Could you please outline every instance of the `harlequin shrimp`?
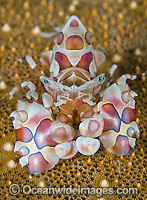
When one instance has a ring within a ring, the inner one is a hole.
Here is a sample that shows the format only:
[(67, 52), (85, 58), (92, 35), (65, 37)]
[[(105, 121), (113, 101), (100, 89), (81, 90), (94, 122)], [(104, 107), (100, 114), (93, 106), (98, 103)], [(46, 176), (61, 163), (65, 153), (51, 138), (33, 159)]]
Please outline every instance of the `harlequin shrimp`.
[[(36, 174), (52, 168), (58, 163), (59, 159), (68, 159), (73, 157), (79, 152), (85, 156), (89, 156), (94, 154), (98, 151), (101, 143), (108, 151), (121, 156), (129, 153), (135, 146), (136, 138), (140, 136), (139, 130), (135, 121), (135, 102), (134, 97), (138, 95), (131, 90), (126, 82), (127, 79), (135, 80), (135, 77), (128, 74), (122, 76), (114, 83), (109, 86), (104, 90), (100, 91), (105, 80), (105, 74), (97, 75), (97, 69), (105, 60), (105, 56), (103, 52), (93, 49), (89, 33), (77, 16), (71, 16), (62, 28), (61, 28), (52, 51), (43, 52), (41, 56), (40, 61), (49, 68), (50, 73), (50, 77), (41, 75), (40, 79), (46, 90), (42, 95), (42, 105), (37, 103), (38, 95), (36, 91), (36, 87), (32, 82), (28, 81), (21, 84), (21, 88), (26, 86), (30, 89), (27, 93), (25, 98), (29, 99), (33, 98), (36, 100), (31, 103), (27, 101), (22, 101), (18, 100), (17, 110), (11, 113), (10, 117), (14, 117), (13, 124), (16, 134), (16, 141), (14, 151), (18, 151), (21, 157), (19, 160), (20, 165), (26, 168), (28, 172)], [(109, 75), (112, 75), (117, 67), (116, 65), (112, 65)], [(101, 95), (101, 101), (96, 104), (96, 95)], [(9, 94), (13, 96), (16, 88)], [(27, 55), (27, 59), (32, 62), (31, 58)], [(33, 63), (33, 68), (37, 67)]]

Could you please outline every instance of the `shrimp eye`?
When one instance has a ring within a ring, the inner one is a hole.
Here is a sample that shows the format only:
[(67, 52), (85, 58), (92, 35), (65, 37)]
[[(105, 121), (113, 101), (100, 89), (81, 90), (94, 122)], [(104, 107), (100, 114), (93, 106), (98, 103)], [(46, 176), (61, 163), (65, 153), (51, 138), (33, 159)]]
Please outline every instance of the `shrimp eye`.
[(99, 75), (99, 82), (102, 83), (104, 82), (104, 76), (103, 75)]
[(86, 32), (85, 35), (86, 42), (87, 42), (89, 46), (91, 43), (90, 33), (88, 32)]
[(62, 42), (64, 38), (64, 36), (62, 32), (60, 32), (57, 40), (57, 44), (60, 45)]
[(49, 85), (50, 84), (48, 79), (44, 79), (44, 83), (45, 85)]

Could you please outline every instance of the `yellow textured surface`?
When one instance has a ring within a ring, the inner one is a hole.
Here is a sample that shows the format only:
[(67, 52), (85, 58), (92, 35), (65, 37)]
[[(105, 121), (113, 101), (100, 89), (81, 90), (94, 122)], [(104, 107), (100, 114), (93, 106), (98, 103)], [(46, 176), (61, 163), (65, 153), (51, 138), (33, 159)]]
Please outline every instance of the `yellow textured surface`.
[[(25, 89), (13, 98), (3, 102), (0, 106), (0, 199), (6, 200), (11, 199), (68, 199), (72, 200), (76, 199), (83, 200), (88, 199), (92, 200), (101, 199), (93, 195), (88, 196), (84, 195), (71, 196), (57, 195), (25, 195), (21, 193), (16, 196), (11, 196), (8, 189), (11, 184), (15, 183), (21, 187), (27, 183), (32, 187), (39, 187), (39, 183), (43, 181), (45, 187), (56, 187), (73, 185), (73, 187), (80, 185), (83, 187), (100, 187), (103, 180), (107, 180), (108, 186), (116, 188), (121, 187), (138, 187), (138, 195), (103, 195), (101, 200), (126, 200), (146, 200), (146, 186), (147, 178), (146, 179), (147, 144), (147, 77), (141, 75), (147, 68), (147, 53), (146, 49), (147, 45), (147, 33), (146, 28), (147, 4), (146, 0), (129, 1), (119, 0), (87, 0), (71, 1), (67, 0), (59, 1), (39, 1), (35, 0), (29, 1), (0, 0), (0, 81), (1, 85), (5, 85), (5, 89), (0, 89), (0, 100), (4, 96), (15, 86), (26, 80), (30, 80), (37, 85), (41, 94), (44, 90), (43, 86), (36, 75), (26, 62), (24, 58), (28, 54), (32, 56), (37, 64), (37, 67), (44, 72), (46, 76), (49, 76), (49, 70), (40, 63), (39, 59), (42, 52), (53, 48), (53, 42), (52, 38), (43, 38), (38, 34), (32, 34), (32, 29), (37, 26), (43, 31), (53, 31), (53, 27), (62, 25), (70, 15), (74, 14), (78, 16), (87, 28), (94, 33), (92, 38), (95, 49), (99, 49), (104, 51), (107, 57), (106, 65), (111, 66), (118, 54), (122, 58), (118, 63), (118, 68), (115, 79), (124, 73), (137, 74), (139, 79), (128, 82), (132, 90), (139, 94), (136, 100), (136, 118), (141, 134), (141, 138), (137, 140), (135, 149), (131, 154), (121, 157), (109, 153), (101, 146), (100, 150), (93, 156), (89, 157), (78, 154), (71, 159), (67, 160), (60, 160), (56, 167), (49, 171), (36, 175), (29, 175), (20, 166), (18, 161), (19, 155), (12, 150), (7, 152), (4, 148), (4, 144), (8, 142), (14, 147), (15, 139), (15, 133), (12, 124), (12, 119), (9, 119), (9, 115), (16, 107), (16, 100), (25, 98)], [(15, 162), (14, 168), (8, 167), (8, 162), (12, 160)], [(4, 25), (9, 23), (10, 31), (4, 32)], [(136, 2), (135, 6), (132, 6), (131, 2)]]

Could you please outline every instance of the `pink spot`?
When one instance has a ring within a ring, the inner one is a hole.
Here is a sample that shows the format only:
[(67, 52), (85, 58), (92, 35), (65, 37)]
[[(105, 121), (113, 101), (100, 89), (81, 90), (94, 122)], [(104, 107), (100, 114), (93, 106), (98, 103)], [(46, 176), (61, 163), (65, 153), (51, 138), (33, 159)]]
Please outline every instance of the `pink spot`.
[(73, 36), (68, 37), (66, 41), (66, 48), (69, 50), (79, 50), (83, 49), (83, 39), (81, 37), (76, 35), (71, 35)]
[[(113, 105), (114, 104), (107, 103), (102, 106), (102, 111), (108, 114), (112, 119), (108, 119), (104, 118), (104, 131), (110, 130), (112, 129), (116, 131), (118, 131), (119, 130), (120, 118), (116, 110)], [(130, 123), (135, 120), (135, 116), (134, 109), (129, 108), (125, 108), (123, 112), (122, 120), (126, 123)], [(117, 99), (114, 100), (116, 100), (115, 102), (116, 104)], [(118, 101), (119, 103), (119, 100)]]
[(52, 121), (48, 119), (43, 119), (45, 120), (42, 120), (38, 127), (36, 131), (35, 140), (37, 144), (38, 147), (41, 148), (44, 146), (48, 145), (51, 146), (55, 146), (57, 144), (52, 138), (49, 131), (50, 127), (52, 123)]
[(105, 103), (102, 107), (102, 111), (108, 114), (112, 119), (108, 119), (104, 118), (104, 131), (106, 131), (112, 129), (116, 130), (117, 132), (119, 129), (120, 119), (116, 110), (112, 104), (108, 103), (106, 105)]
[(68, 58), (65, 54), (58, 52), (57, 52), (55, 56), (55, 59), (58, 63), (60, 67), (60, 71), (61, 70), (72, 67), (71, 63), (69, 62)]
[(89, 123), (88, 128), (89, 132), (92, 133), (92, 134), (97, 132), (100, 128), (100, 123), (99, 122), (95, 120), (91, 120)]
[(89, 66), (91, 62), (93, 59), (93, 54), (91, 52), (84, 54), (81, 58), (81, 59), (77, 65), (76, 67), (82, 68), (88, 71), (89, 71)]
[(41, 113), (42, 112), (38, 113), (32, 117), (30, 119), (28, 122), (28, 127), (30, 123), (31, 125), (32, 126), (36, 127), (36, 126), (42, 118), (46, 117), (46, 115)]
[(74, 19), (73, 19), (70, 24), (71, 27), (75, 27), (79, 26), (79, 23)]
[(113, 149), (114, 149), (114, 151), (116, 154), (121, 156), (127, 154), (128, 153), (130, 149), (129, 142), (127, 138), (128, 137), (118, 136), (116, 143)]
[(66, 133), (66, 129), (64, 127), (60, 127), (55, 130), (55, 134), (59, 136), (64, 135)]
[(38, 154), (31, 155), (29, 158), (28, 166), (27, 166), (30, 172), (36, 174), (37, 174), (46, 170), (49, 168), (49, 163), (46, 161), (44, 159), (40, 153), (36, 153)]
[(81, 144), (81, 146), (79, 148), (82, 153), (82, 154), (86, 154), (90, 152), (89, 151), (88, 145), (84, 144)]
[(118, 107), (122, 108), (123, 106), (122, 101), (120, 99), (116, 98), (112, 98), (111, 100), (113, 104), (117, 107)]
[(117, 120), (117, 124), (116, 121), (112, 119), (108, 119), (104, 118), (104, 132), (109, 130), (113, 130), (112, 129), (116, 131), (120, 130), (119, 129), (120, 119)]
[(65, 127), (61, 126), (56, 126), (58, 127), (55, 126), (51, 131), (52, 138), (58, 143), (66, 142), (72, 139), (71, 131), (69, 130), (68, 132), (67, 129)]
[(130, 108), (125, 108), (123, 114), (122, 118), (124, 122), (129, 123), (130, 123), (135, 120), (135, 114), (134, 109)]
[(27, 142), (31, 140), (32, 139), (32, 135), (31, 131), (27, 128), (25, 127), (23, 127), (15, 130), (16, 134), (16, 140), (18, 141)]
[(104, 112), (106, 113), (113, 118), (116, 118), (117, 120), (118, 116), (118, 115), (113, 105), (109, 103), (105, 104), (102, 106), (103, 113)]
[(62, 32), (60, 32), (57, 40), (57, 44), (60, 45), (62, 42), (64, 38), (64, 36)]

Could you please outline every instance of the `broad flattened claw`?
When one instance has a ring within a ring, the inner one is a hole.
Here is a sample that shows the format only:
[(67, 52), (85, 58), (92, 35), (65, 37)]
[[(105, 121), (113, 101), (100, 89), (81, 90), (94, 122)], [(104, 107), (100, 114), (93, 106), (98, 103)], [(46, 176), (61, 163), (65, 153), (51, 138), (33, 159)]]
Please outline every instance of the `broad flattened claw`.
[(15, 153), (17, 150), (22, 157), (18, 160), (21, 165), (21, 166), (26, 168), (26, 170), (30, 173), (37, 174), (52, 168), (56, 165), (59, 160), (59, 158), (55, 152), (55, 147), (57, 143), (52, 137), (50, 133), (50, 128), (52, 125), (53, 121), (50, 112), (41, 105), (35, 102), (31, 103), (26, 102), (22, 101), (18, 101), (17, 110), (9, 115), (14, 118), (13, 124), (16, 132), (16, 141), (14, 151)]
[(95, 154), (98, 150), (100, 146), (100, 141), (97, 139), (95, 139), (87, 137), (86, 137), (81, 136), (77, 138), (76, 142), (77, 148), (80, 153), (84, 155), (88, 155), (87, 156)]
[(81, 123), (79, 127), (79, 132), (80, 130), (81, 135), (90, 137), (94, 138), (99, 136), (99, 134), (100, 136), (103, 130), (104, 124), (103, 118), (100, 116), (95, 116), (93, 117), (92, 117), (88, 119), (87, 119), (82, 122)]
[(54, 121), (50, 128), (50, 132), (52, 139), (56, 141), (58, 143), (68, 142), (69, 141), (73, 139), (75, 135), (75, 133), (74, 128), (69, 125), (59, 122), (56, 121), (55, 123)]
[(112, 152), (120, 156), (122, 156), (129, 153), (131, 149), (133, 149), (135, 146), (136, 138), (132, 138), (136, 136), (139, 137), (139, 130), (137, 126), (136, 122), (128, 123), (130, 124), (124, 124), (122, 121), (119, 132), (116, 132), (115, 129), (108, 130), (102, 133), (102, 134), (99, 138), (105, 148), (110, 152)]
[(131, 149), (135, 147), (136, 138), (135, 140), (134, 136), (139, 137), (140, 135), (138, 127), (135, 121), (135, 102), (134, 97), (138, 95), (137, 94), (131, 90), (126, 82), (127, 79), (135, 80), (136, 76), (132, 76), (129, 74), (124, 74), (126, 75), (122, 75), (118, 80), (117, 78), (117, 83), (112, 84), (112, 85), (105, 90), (103, 96), (103, 100), (96, 105), (96, 110), (101, 112), (99, 113), (103, 116), (104, 122), (104, 129), (102, 134), (99, 138), (102, 143), (107, 150), (121, 156), (129, 153)]
[(73, 157), (78, 151), (76, 146), (76, 142), (74, 141), (70, 141), (68, 142), (62, 143), (55, 146), (55, 151), (58, 157), (62, 159), (68, 159)]

